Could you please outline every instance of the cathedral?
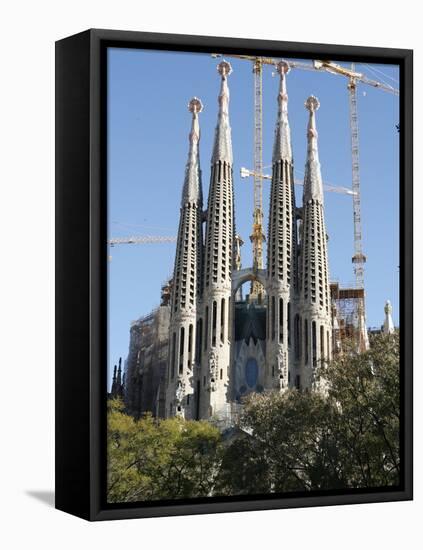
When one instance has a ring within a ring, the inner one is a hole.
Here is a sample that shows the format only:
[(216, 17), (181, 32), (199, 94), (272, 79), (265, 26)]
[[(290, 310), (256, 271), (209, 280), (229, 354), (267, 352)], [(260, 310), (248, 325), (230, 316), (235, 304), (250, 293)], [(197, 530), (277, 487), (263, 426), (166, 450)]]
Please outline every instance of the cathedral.
[[(288, 113), (287, 77), (290, 66), (284, 61), (278, 62), (279, 88), (272, 160), (272, 176), (269, 210), (266, 269), (255, 264), (252, 268), (241, 267), (240, 240), (235, 229), (233, 178), (233, 155), (231, 139), (229, 78), (232, 70), (227, 60), (217, 66), (220, 79), (217, 122), (211, 159), (211, 172), (206, 209), (203, 202), (200, 156), (200, 121), (202, 106), (200, 99), (194, 97), (188, 105), (192, 117), (188, 154), (180, 208), (180, 216), (172, 285), (169, 300), (169, 330), (166, 366), (161, 386), (158, 390), (162, 395), (160, 416), (169, 417), (178, 415), (188, 419), (230, 419), (241, 406), (242, 397), (251, 392), (282, 391), (291, 387), (306, 389), (313, 387), (315, 368), (323, 360), (329, 360), (336, 344), (333, 332), (322, 180), (319, 161), (316, 116), (320, 101), (311, 95), (304, 104), (310, 115), (306, 131), (307, 149), (302, 205), (296, 206), (294, 187), (293, 161)], [(241, 292), (242, 285), (250, 280), (254, 291), (244, 298)]]

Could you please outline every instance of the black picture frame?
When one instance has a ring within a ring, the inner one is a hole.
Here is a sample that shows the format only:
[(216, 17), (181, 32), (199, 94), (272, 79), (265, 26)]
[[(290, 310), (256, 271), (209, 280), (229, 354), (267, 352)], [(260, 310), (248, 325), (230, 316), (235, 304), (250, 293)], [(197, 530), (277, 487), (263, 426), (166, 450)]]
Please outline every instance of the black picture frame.
[[(413, 192), (412, 188), (413, 142), (413, 56), (412, 50), (272, 41), (264, 40), (91, 29), (56, 42), (56, 508), (88, 520), (100, 520), (332, 505), (407, 500), (412, 499), (412, 448), (413, 272)], [(107, 117), (105, 93), (107, 72), (106, 51), (110, 46), (190, 52), (210, 52), (241, 53), (277, 57), (289, 57), (398, 64), (400, 69), (400, 256), (401, 396), (401, 483), (398, 489), (331, 491), (310, 494), (268, 495), (261, 497), (235, 497), (113, 505), (107, 504), (105, 499), (106, 461), (105, 435), (106, 423), (107, 295), (107, 168), (106, 145)]]

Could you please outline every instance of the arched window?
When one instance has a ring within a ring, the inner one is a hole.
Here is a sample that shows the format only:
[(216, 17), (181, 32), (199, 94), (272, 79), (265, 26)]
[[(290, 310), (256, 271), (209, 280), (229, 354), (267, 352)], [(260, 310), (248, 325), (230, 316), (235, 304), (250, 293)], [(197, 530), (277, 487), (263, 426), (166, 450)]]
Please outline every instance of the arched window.
[(217, 314), (217, 305), (216, 301), (213, 301), (212, 318), (212, 346), (215, 347), (216, 345), (216, 334)]
[(279, 301), (279, 340), (282, 344), (284, 340), (283, 329), (284, 315), (283, 311), (284, 303), (282, 298), (280, 298)]
[(288, 347), (292, 346), (291, 345), (291, 305), (288, 301), (287, 308), (287, 335)]
[(189, 325), (188, 344), (188, 367), (191, 368), (192, 366), (192, 359), (193, 351), (192, 347), (193, 331), (193, 324), (191, 324)]
[(299, 359), (301, 355), (301, 320), (299, 314), (296, 314), (294, 318), (294, 347), (295, 359)]
[(209, 310), (208, 306), (206, 306), (205, 313), (205, 322), (204, 341), (204, 350), (206, 351), (208, 347), (208, 342), (209, 322)]
[(172, 339), (172, 346), (171, 365), (171, 379), (174, 379), (175, 372), (176, 354), (176, 334), (177, 333), (173, 332)]
[(312, 323), (312, 362), (314, 367), (316, 365), (317, 357), (317, 340), (316, 323), (314, 320)]
[(196, 355), (195, 359), (197, 363), (199, 363), (201, 358), (201, 353), (202, 333), (202, 318), (200, 318), (197, 322), (196, 343)]
[(184, 351), (184, 347), (185, 341), (184, 343), (185, 335), (185, 331), (184, 327), (181, 327), (180, 332), (180, 351), (179, 370), (179, 374), (182, 374), (183, 372)]
[(306, 318), (304, 321), (304, 361), (305, 365), (307, 365), (309, 360), (309, 336), (308, 325), (308, 321)]
[(223, 297), (221, 300), (221, 323), (220, 338), (222, 343), (224, 342), (225, 322), (225, 300)]
[(228, 312), (227, 316), (228, 322), (227, 321), (228, 326), (227, 330), (228, 336), (228, 340), (231, 340), (232, 336), (232, 326), (231, 307), (231, 299), (229, 296), (228, 301)]

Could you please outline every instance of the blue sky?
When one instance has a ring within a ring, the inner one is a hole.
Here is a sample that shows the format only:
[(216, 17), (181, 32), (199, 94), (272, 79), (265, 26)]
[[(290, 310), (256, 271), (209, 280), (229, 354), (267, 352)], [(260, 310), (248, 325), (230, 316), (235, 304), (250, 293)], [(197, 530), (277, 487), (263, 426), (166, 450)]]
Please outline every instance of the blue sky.
[[(163, 52), (114, 48), (108, 50), (108, 177), (109, 237), (136, 235), (176, 235), (191, 119), (186, 105), (193, 96), (199, 97), (205, 106), (200, 118), (201, 134), (200, 151), (205, 203), (207, 199), (210, 170), (210, 160), (217, 114), (217, 98), (220, 84), (216, 66), (219, 61), (206, 54)], [(367, 260), (365, 275), (368, 326), (379, 326), (383, 321), (383, 308), (386, 298), (391, 300), (395, 325), (399, 319), (399, 135), (394, 127), (399, 121), (399, 97), (363, 85), (358, 88), (363, 245)], [(328, 184), (351, 187), (351, 157), (348, 98), (345, 79), (335, 75), (293, 69), (288, 76), (289, 113), (296, 177), (302, 179), (305, 161), (307, 113), (304, 107), (304, 100), (312, 94), (319, 98), (321, 105), (317, 115), (319, 150), (323, 180)], [(130, 322), (147, 313), (159, 303), (161, 285), (173, 271), (175, 243), (164, 244), (122, 245), (110, 248), (109, 275), (109, 373), (120, 356), (125, 359), (128, 352)], [(244, 239), (242, 261), (244, 268), (251, 264), (251, 246), (249, 241), (252, 219), (253, 189), (251, 179), (240, 179), (240, 167), (252, 168), (253, 150), (253, 78), (250, 62), (227, 58), (234, 69), (229, 81), (231, 97), (230, 110), (234, 156), (235, 215), (237, 231)], [(354, 281), (351, 259), (353, 248), (352, 197), (325, 192), (325, 213), (329, 244), (330, 278), (346, 286)], [(263, 75), (263, 161), (266, 173), (270, 172), (274, 128), (277, 110), (278, 76), (272, 77), (273, 67), (265, 67)], [(358, 66), (355, 68), (378, 80), (383, 80), (398, 87), (399, 67), (386, 65)], [(263, 197), (266, 226), (270, 182), (265, 180)], [(297, 204), (300, 205), (302, 188), (297, 186)]]

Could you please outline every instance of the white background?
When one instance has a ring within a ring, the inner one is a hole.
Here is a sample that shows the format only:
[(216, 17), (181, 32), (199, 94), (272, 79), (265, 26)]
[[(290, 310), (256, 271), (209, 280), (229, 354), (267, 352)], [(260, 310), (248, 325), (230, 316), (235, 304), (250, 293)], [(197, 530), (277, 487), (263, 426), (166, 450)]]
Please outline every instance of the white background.
[[(415, 49), (415, 116), (416, 138), (415, 205), (421, 204), (421, 121), (422, 65), (421, 18), (417, 11), (418, 3), (407, 0), (401, 2), (358, 0), (352, 2), (263, 0), (250, 2), (168, 0), (157, 2), (137, 2), (126, 0), (16, 1), (2, 4), (1, 24), (0, 103), (0, 238), (0, 309), (1, 313), (0, 452), (0, 539), (3, 548), (100, 548), (185, 548), (198, 546), (203, 549), (288, 547), (317, 549), (418, 548), (422, 543), (422, 408), (421, 354), (415, 354), (415, 502), (410, 502), (126, 521), (91, 524), (57, 511), (51, 506), (54, 475), (54, 72), (54, 41), (91, 27), (146, 31), (408, 48)], [(417, 286), (422, 276), (418, 243), (422, 241), (422, 220), (416, 219), (416, 319), (416, 334), (421, 335), (421, 295)]]

